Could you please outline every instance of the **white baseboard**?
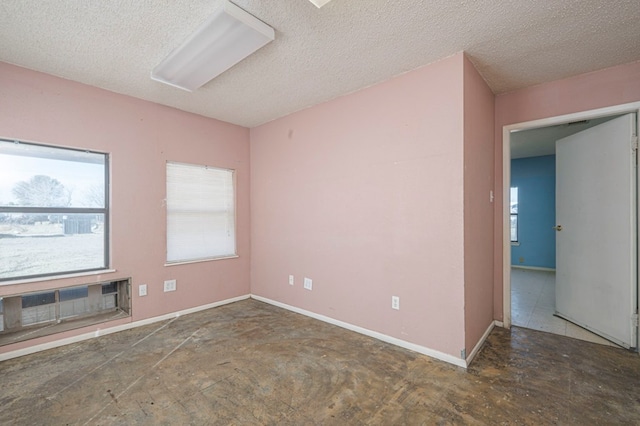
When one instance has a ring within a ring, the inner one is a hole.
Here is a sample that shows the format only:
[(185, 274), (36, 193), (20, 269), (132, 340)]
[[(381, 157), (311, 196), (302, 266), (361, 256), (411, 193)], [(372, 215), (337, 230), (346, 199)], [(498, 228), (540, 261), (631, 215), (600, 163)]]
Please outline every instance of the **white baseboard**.
[(556, 270), (555, 268), (539, 267), (535, 266), (517, 265), (511, 265), (512, 268), (519, 269), (529, 270), (544, 271), (555, 272)]
[(441, 360), (460, 367), (466, 368), (468, 364), (467, 361), (445, 353), (396, 338), (377, 332), (354, 325), (322, 315), (256, 295), (252, 294), (250, 298), (263, 302), (303, 315), (362, 334), (391, 344), (423, 354), (433, 358)]
[(495, 320), (494, 323), (496, 327), (504, 328), (504, 323), (501, 321), (499, 321)]
[(82, 341), (114, 333), (139, 327), (205, 310), (251, 298), (334, 325), (416, 352), (441, 360), (460, 367), (466, 368), (477, 354), (490, 333), (495, 326), (503, 327), (503, 322), (493, 321), (469, 355), (464, 360), (451, 355), (374, 331), (322, 315), (256, 295), (248, 294), (196, 307), (103, 329), (98, 329), (94, 331), (58, 340), (0, 354), (0, 361), (6, 360)]
[(482, 336), (468, 356), (467, 355), (466, 362), (467, 366), (470, 364), (480, 350), (482, 346), (495, 326), (497, 326), (497, 321), (493, 320)]
[(0, 361), (6, 360), (50, 349), (114, 333), (155, 323), (212, 308), (247, 299), (251, 296), (247, 294), (244, 295), (200, 306), (170, 313), (155, 317), (145, 319), (120, 325), (104, 329), (98, 329), (92, 332), (82, 334), (54, 341), (28, 347), (0, 354)]

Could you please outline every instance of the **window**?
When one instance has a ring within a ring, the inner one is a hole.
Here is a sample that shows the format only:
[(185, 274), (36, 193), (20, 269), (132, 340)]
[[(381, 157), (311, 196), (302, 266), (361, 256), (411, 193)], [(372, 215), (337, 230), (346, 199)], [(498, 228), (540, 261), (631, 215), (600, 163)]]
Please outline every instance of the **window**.
[(167, 167), (167, 263), (176, 263), (236, 256), (234, 170), (203, 166), (168, 162)]
[(73, 273), (103, 269), (108, 266), (108, 190), (108, 154), (47, 146), (0, 139), (0, 259), (0, 281)]
[(510, 190), (510, 242), (518, 242), (518, 187), (511, 187)]

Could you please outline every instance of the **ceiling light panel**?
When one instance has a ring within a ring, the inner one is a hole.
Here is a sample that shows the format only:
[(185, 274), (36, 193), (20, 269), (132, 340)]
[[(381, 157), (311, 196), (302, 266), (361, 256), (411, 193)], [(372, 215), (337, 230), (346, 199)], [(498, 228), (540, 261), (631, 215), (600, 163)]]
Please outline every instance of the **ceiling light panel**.
[(274, 40), (275, 34), (274, 29), (229, 1), (224, 1), (223, 5), (189, 37), (154, 69), (151, 74), (151, 79), (189, 91), (195, 90), (230, 68), (265, 45)]
[(308, 0), (312, 3), (317, 7), (320, 8), (325, 5), (332, 0)]

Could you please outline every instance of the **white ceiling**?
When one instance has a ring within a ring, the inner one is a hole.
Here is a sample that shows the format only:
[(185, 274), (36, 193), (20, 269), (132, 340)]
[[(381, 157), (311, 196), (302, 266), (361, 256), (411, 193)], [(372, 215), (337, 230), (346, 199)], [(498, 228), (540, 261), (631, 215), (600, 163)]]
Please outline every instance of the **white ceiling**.
[(464, 50), (470, 57), (496, 94), (640, 59), (640, 5), (637, 0), (492, 0), (334, 0), (319, 9), (306, 0), (233, 0), (236, 4), (272, 26), (276, 31), (276, 40), (192, 94), (150, 80), (150, 71), (219, 6), (221, 0), (1, 0), (0, 5), (0, 61), (6, 62), (248, 127), (254, 126), (376, 83)]
[(555, 155), (556, 141), (563, 138), (574, 134), (603, 123), (612, 119), (620, 115), (615, 115), (596, 119), (585, 120), (557, 125), (537, 128), (520, 131), (512, 131), (510, 137), (510, 150), (512, 159), (550, 155)]

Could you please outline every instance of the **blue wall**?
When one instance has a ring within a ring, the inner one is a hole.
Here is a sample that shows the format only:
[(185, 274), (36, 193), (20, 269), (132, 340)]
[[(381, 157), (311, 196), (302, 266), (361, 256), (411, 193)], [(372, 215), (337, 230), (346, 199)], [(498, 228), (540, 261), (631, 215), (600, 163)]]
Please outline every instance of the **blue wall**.
[(518, 186), (518, 238), (519, 246), (511, 246), (512, 265), (543, 267), (555, 269), (555, 245), (556, 231), (551, 228), (555, 225), (555, 155), (545, 156), (511, 160), (511, 187)]

